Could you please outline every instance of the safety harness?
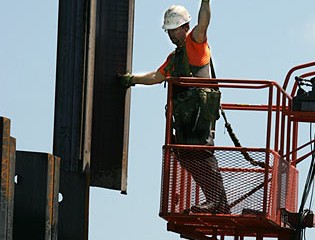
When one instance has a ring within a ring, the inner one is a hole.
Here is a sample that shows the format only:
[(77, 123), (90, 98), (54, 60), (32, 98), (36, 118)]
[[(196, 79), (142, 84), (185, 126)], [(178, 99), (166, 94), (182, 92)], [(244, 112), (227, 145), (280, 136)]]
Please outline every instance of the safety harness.
[[(207, 119), (210, 123), (210, 133), (213, 139), (214, 137), (215, 127), (215, 123), (219, 116), (220, 101), (221, 95), (219, 89), (211, 88), (199, 88), (178, 86), (175, 84), (173, 92), (173, 102), (174, 108), (173, 115), (175, 119), (174, 125), (175, 129), (177, 121), (190, 125), (192, 133), (196, 130), (200, 118)], [(166, 74), (170, 73), (171, 76), (176, 77), (191, 77), (205, 70), (209, 65), (199, 67), (191, 66), (189, 64), (185, 43), (182, 47), (178, 48), (171, 54), (170, 59), (164, 70)], [(205, 77), (210, 74), (208, 69), (207, 72), (202, 74)], [(211, 69), (212, 76), (215, 75), (213, 69)], [(210, 66), (212, 66), (212, 60)]]
[(185, 43), (182, 47), (175, 48), (177, 49), (171, 53), (170, 59), (166, 67), (164, 68), (165, 74), (170, 73), (171, 76), (176, 77), (192, 77), (193, 75), (189, 64), (188, 59), (186, 48), (186, 47)]
[[(176, 118), (180, 118), (184, 122), (194, 122), (191, 126), (193, 132), (198, 124), (199, 117), (203, 117), (211, 121), (211, 134), (214, 139), (215, 126), (216, 120), (218, 120), (220, 116), (219, 112), (220, 110), (225, 122), (225, 126), (231, 139), (236, 147), (242, 147), (232, 128), (231, 124), (227, 120), (225, 112), (220, 104), (221, 94), (218, 88), (189, 88), (176, 86), (177, 88), (173, 93), (174, 98), (173, 99), (175, 124), (176, 126)], [(188, 61), (186, 46), (176, 49), (171, 55), (169, 62), (164, 69), (165, 73), (170, 73), (171, 76), (178, 77), (184, 77), (182, 76), (190, 77), (194, 75)], [(265, 163), (254, 160), (246, 151), (241, 151), (242, 154), (248, 162), (255, 166), (265, 167)], [(216, 79), (216, 76), (212, 60), (210, 57), (210, 65), (211, 77)]]

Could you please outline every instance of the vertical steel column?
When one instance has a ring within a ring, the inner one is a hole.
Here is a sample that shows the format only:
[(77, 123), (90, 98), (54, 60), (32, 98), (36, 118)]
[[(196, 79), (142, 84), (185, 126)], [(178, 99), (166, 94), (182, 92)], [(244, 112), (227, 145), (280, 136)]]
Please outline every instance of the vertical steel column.
[(16, 171), (17, 181), (15, 187), (14, 212), (14, 228), (13, 239), (34, 239), (57, 240), (57, 223), (58, 209), (59, 175), (60, 159), (50, 154), (44, 153), (17, 151), (16, 154)]
[(4, 117), (0, 117), (0, 173), (1, 171), (0, 186), (0, 239), (7, 240), (12, 239), (13, 229), (13, 221), (14, 187), (15, 160), (15, 150), (16, 146), (15, 139), (10, 136), (10, 120)]
[(60, 192), (62, 196), (62, 200), (59, 204), (58, 235), (58, 239), (63, 240), (79, 240), (88, 238), (88, 215), (89, 193), (89, 177), (88, 172), (83, 172), (83, 146), (86, 146), (84, 134), (86, 125), (84, 122), (85, 116), (87, 83), (86, 83), (88, 47), (88, 31), (90, 0), (64, 0), (59, 2), (58, 35), (56, 81), (55, 108), (53, 154), (61, 158), (60, 187)]
[(85, 45), (85, 21), (86, 7), (85, 0), (65, 0), (59, 2), (58, 36), (57, 49), (56, 89), (55, 100), (54, 138), (53, 143), (53, 154), (62, 158), (61, 169), (68, 171), (77, 171), (81, 170), (82, 164), (80, 153), (82, 132), (82, 112), (83, 90), (84, 86), (83, 82)]
[(91, 177), (91, 185), (119, 190), (126, 193), (128, 139), (129, 127), (130, 89), (126, 91), (119, 84), (116, 77), (117, 73), (131, 71), (134, 0), (108, 0), (104, 1), (90, 0), (65, 0), (59, 2), (59, 13), (55, 109), (53, 154), (61, 158), (60, 192), (64, 198), (59, 205), (59, 218), (58, 239), (77, 240), (88, 238), (88, 218), (90, 175)]
[(126, 191), (129, 120), (130, 90), (123, 89), (119, 84), (116, 77), (117, 73), (131, 71), (134, 0), (108, 0), (104, 1), (90, 0), (67, 0), (59, 2), (57, 65), (53, 154), (61, 158), (60, 194), (64, 197), (59, 206), (59, 224), (58, 239), (88, 239), (88, 218), (90, 175), (91, 177), (91, 185), (120, 190), (125, 193)]
[(66, 171), (61, 170), (60, 174), (60, 193), (62, 197), (62, 201), (59, 204), (58, 232), (58, 240), (79, 240), (88, 239), (88, 220), (89, 198), (89, 182), (88, 175), (83, 173), (79, 173)]

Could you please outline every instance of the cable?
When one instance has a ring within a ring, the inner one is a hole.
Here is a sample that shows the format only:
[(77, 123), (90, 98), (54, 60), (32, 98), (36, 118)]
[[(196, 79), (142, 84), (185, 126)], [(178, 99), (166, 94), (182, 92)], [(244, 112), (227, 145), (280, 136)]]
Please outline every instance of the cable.
[[(223, 116), (225, 123), (225, 127), (228, 132), (229, 135), (235, 146), (236, 147), (242, 147), (242, 146), (239, 140), (234, 133), (231, 125), (228, 121), (224, 110), (221, 105), (220, 107), (221, 115)], [(259, 166), (263, 168), (265, 168), (266, 167), (264, 162), (260, 162), (255, 160), (251, 157), (247, 151), (240, 151), (240, 153), (244, 156), (245, 160), (246, 160), (251, 163), (251, 164), (255, 166)]]
[[(313, 208), (312, 207), (313, 198), (314, 192), (315, 181), (313, 181), (312, 185), (311, 196), (309, 204), (309, 209)], [(312, 132), (312, 123), (310, 123), (310, 138), (311, 140)], [(314, 149), (311, 144), (311, 151), (315, 150)], [(314, 137), (315, 139), (315, 134)]]
[(312, 157), (311, 165), (307, 176), (307, 177), (304, 190), (302, 197), (301, 205), (300, 206), (299, 213), (302, 213), (304, 207), (308, 196), (310, 191), (311, 186), (312, 186), (315, 174), (315, 156), (313, 152)]
[[(311, 189), (312, 189), (312, 194), (311, 199), (313, 198), (314, 188), (315, 165), (315, 155), (313, 152), (311, 162), (308, 174), (305, 183), (305, 185), (302, 197), (301, 204), (299, 209), (299, 213), (298, 222), (296, 230), (297, 234), (297, 238), (298, 240), (302, 240), (303, 235), (305, 239), (305, 231), (306, 230), (302, 229), (302, 224), (306, 216), (311, 213), (310, 209), (304, 210), (305, 204), (306, 202)], [(310, 127), (310, 139), (312, 135), (311, 130), (312, 130)], [(311, 144), (311, 151), (313, 149)], [(315, 147), (315, 142), (314, 145)]]

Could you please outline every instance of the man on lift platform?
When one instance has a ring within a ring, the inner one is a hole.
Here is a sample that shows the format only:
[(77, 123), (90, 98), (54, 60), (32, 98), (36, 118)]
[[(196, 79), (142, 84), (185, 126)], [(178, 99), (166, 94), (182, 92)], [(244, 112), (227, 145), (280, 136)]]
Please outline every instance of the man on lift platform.
[[(190, 23), (191, 17), (184, 6), (174, 5), (167, 9), (164, 15), (164, 22), (162, 27), (168, 35), (172, 43), (176, 45), (176, 49), (169, 55), (164, 63), (157, 70), (141, 75), (133, 75), (128, 73), (120, 76), (120, 80), (125, 87), (133, 86), (136, 84), (144, 84), (148, 85), (162, 83), (166, 77), (195, 77), (210, 78), (210, 71), (213, 79), (215, 78), (211, 60), (211, 54), (207, 39), (207, 31), (210, 21), (211, 13), (209, 0), (202, 0), (198, 16), (198, 24), (190, 31)], [(176, 144), (203, 145), (214, 146), (214, 129), (215, 121), (219, 118), (220, 96), (220, 92), (218, 88), (214, 89), (210, 88), (197, 88), (178, 86), (174, 85), (173, 90), (173, 115), (174, 119), (173, 126), (175, 130), (174, 140)], [(230, 213), (230, 209), (228, 205), (224, 189), (222, 177), (215, 157), (213, 151), (206, 151), (188, 150), (184, 149), (175, 151), (177, 158), (180, 163), (187, 171), (191, 173), (195, 181), (201, 188), (205, 197), (205, 202), (191, 207), (191, 212)]]

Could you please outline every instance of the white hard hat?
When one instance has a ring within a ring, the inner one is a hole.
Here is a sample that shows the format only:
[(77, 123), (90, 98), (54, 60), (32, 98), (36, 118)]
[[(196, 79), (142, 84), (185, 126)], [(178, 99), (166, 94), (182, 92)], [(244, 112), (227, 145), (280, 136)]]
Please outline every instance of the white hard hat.
[(164, 23), (162, 27), (162, 28), (167, 30), (171, 29), (175, 29), (187, 23), (191, 20), (191, 17), (185, 7), (177, 5), (173, 5), (168, 9), (167, 9), (164, 15)]

